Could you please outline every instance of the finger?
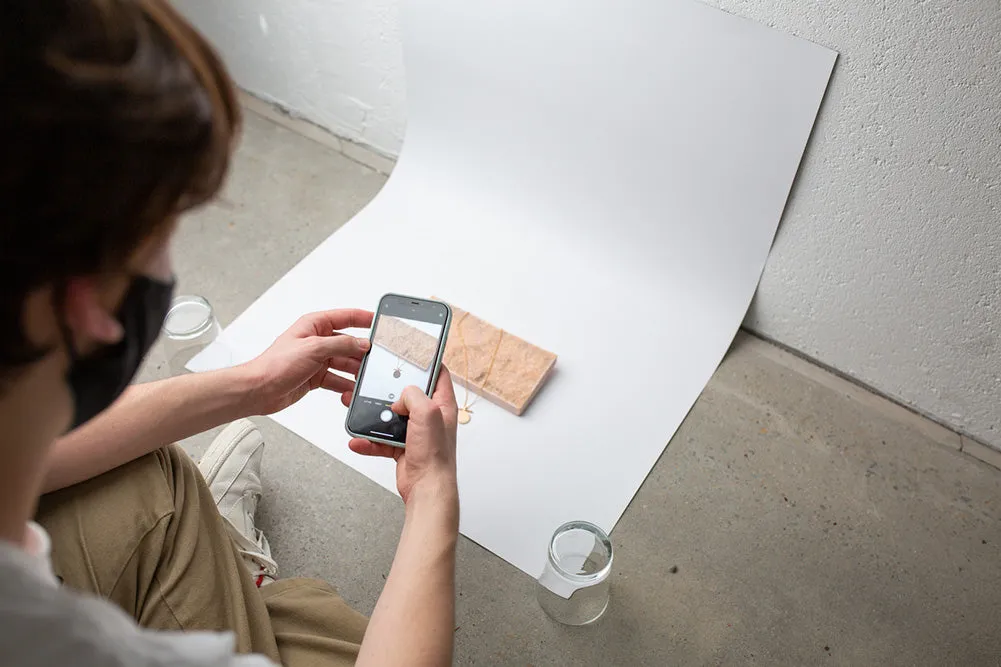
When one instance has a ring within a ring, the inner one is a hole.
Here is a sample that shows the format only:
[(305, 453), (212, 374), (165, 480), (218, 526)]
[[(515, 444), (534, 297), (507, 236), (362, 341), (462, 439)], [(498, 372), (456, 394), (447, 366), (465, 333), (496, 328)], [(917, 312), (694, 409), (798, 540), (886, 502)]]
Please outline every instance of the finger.
[(457, 410), (457, 403), (450, 371), (442, 364), (433, 395), (434, 402), (443, 408), (451, 410)]
[(367, 353), (371, 346), (368, 340), (364, 338), (357, 338), (345, 335), (315, 336), (310, 338), (311, 351), (314, 358), (325, 359), (343, 357), (361, 358)]
[(396, 459), (402, 450), (399, 448), (388, 445), (373, 442), (359, 438), (354, 438), (348, 442), (349, 449), (358, 454), (369, 456), (382, 457)]
[(371, 328), (374, 314), (366, 310), (354, 309), (336, 309), (332, 310), (314, 312), (303, 316), (293, 325), (292, 329), (304, 336), (329, 336), (342, 329), (355, 328)]
[(431, 404), (430, 400), (422, 390), (415, 386), (411, 385), (404, 389), (399, 399), (393, 404), (392, 409), (397, 415), (406, 416), (428, 409)]
[(341, 396), (341, 401), (344, 406), (350, 408), (353, 397), (353, 391), (343, 392)]
[(458, 408), (454, 391), (451, 375), (443, 365), (437, 383), (433, 398), (433, 404), (436, 405), (441, 414), (446, 426), (449, 430), (454, 431), (458, 425)]
[(341, 393), (353, 391), (355, 385), (354, 381), (331, 372), (327, 371), (323, 371), (323, 376), (320, 385), (323, 389)]
[(356, 376), (360, 369), (361, 365), (361, 359), (350, 357), (335, 357), (327, 360), (327, 364), (328, 368)]

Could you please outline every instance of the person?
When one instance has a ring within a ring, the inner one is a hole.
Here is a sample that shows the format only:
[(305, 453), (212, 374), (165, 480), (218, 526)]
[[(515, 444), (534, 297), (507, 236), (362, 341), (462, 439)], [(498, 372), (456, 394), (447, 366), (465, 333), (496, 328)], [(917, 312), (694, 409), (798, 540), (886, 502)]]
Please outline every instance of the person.
[[(234, 368), (126, 388), (156, 338), (172, 296), (170, 242), (182, 213), (213, 198), (223, 181), (241, 122), (232, 84), (213, 49), (163, 0), (20, 0), (0, 4), (0, 130), (4, 145), (0, 168), (0, 455), (0, 663), (9, 666), (72, 664), (81, 667), (140, 665), (228, 666), (437, 665), (451, 663), (458, 509), (455, 455), (456, 405), (450, 377), (444, 369), (432, 398), (411, 386), (393, 409), (410, 417), (406, 450), (355, 439), (348, 444), (357, 454), (393, 457), (406, 516), (395, 559), (370, 621), (352, 609), (324, 581), (279, 579), (267, 542), (253, 522), (260, 493), (261, 435), (245, 417), (276, 412), (313, 391), (328, 391), (349, 403), (355, 383), (334, 371), (355, 374), (369, 344), (339, 331), (371, 325), (371, 312), (338, 309), (304, 316), (255, 360)], [(198, 467), (173, 441), (229, 422)]]

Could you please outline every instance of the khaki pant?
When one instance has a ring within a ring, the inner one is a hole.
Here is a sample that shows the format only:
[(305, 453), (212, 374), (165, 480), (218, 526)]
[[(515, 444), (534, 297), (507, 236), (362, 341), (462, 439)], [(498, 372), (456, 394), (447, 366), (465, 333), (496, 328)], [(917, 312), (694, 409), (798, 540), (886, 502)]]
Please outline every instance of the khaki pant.
[(287, 579), (257, 588), (229, 536), (205, 482), (193, 461), (176, 445), (156, 451), (101, 476), (42, 497), (36, 520), (52, 535), (54, 571), (67, 586), (107, 598), (133, 616), (143, 627), (166, 630), (227, 630), (235, 633), (237, 651), (261, 653), (289, 667), (353, 665), (368, 621), (347, 605), (328, 584), (317, 580)]

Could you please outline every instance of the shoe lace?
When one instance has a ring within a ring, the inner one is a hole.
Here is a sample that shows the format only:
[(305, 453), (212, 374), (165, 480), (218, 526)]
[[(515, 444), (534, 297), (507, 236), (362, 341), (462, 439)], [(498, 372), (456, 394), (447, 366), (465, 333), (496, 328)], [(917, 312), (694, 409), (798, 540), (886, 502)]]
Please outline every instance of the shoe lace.
[(269, 577), (273, 579), (277, 577), (277, 565), (274, 561), (264, 558), (260, 554), (246, 550), (240, 548), (240, 552), (246, 562), (251, 565), (250, 571), (252, 576), (255, 580), (262, 576)]
[(261, 492), (257, 492), (248, 490), (244, 492), (243, 498), (244, 500), (243, 506), (249, 522), (252, 524), (256, 519), (256, 515), (257, 507), (262, 496)]
[(277, 563), (266, 554), (270, 554), (270, 547), (264, 534), (255, 524), (256, 509), (261, 496), (258, 492), (248, 491), (244, 494), (245, 525), (252, 528), (253, 536), (251, 541), (237, 530), (233, 529), (237, 536), (237, 544), (239, 553), (251, 567), (251, 574), (256, 579), (261, 576), (276, 578), (278, 570)]

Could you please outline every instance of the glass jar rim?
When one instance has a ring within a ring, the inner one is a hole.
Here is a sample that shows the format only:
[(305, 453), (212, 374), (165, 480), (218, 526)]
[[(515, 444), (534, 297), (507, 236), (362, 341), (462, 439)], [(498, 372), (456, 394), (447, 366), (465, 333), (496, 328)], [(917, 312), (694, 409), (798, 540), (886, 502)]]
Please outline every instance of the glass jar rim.
[[(214, 312), (212, 307), (206, 299), (197, 295), (182, 295), (174, 298), (164, 320), (163, 330), (168, 337), (174, 339), (183, 339), (194, 338), (202, 334), (211, 327), (214, 319)], [(169, 328), (169, 323), (172, 315), (178, 309), (190, 305), (197, 305), (203, 307), (206, 312), (205, 317), (195, 325), (181, 330)]]
[[(548, 557), (550, 564), (559, 575), (570, 581), (579, 583), (598, 582), (604, 579), (610, 572), (614, 556), (612, 545), (609, 537), (601, 528), (594, 524), (586, 521), (577, 520), (565, 523), (558, 528), (554, 532), (549, 544)], [(557, 539), (562, 535), (573, 530), (580, 530), (591, 534), (607, 553), (607, 562), (599, 571), (589, 574), (580, 574), (568, 571), (563, 565), (555, 552)]]

